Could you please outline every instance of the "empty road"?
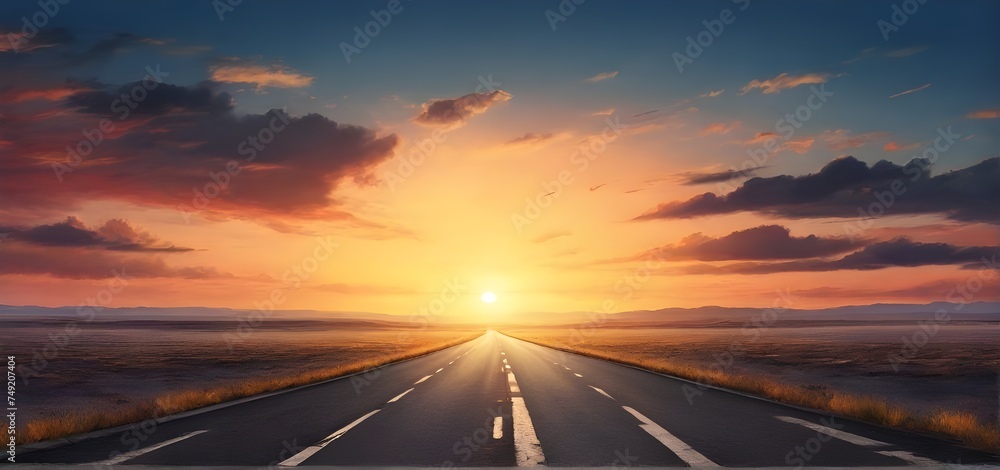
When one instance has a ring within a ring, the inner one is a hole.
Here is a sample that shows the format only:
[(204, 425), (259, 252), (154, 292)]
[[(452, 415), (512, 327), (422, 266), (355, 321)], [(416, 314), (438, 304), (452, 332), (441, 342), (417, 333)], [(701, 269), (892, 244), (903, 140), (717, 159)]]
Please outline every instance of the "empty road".
[(935, 439), (830, 417), (724, 391), (698, 388), (683, 381), (603, 361), (553, 350), (490, 331), (475, 340), (415, 359), (390, 365), (369, 373), (275, 394), (165, 422), (150, 422), (119, 433), (47, 449), (19, 452), (17, 463), (59, 463), (149, 465), (233, 465), (287, 467), (318, 465), (440, 466), (847, 466), (898, 466), (950, 463), (996, 463), (996, 457)]

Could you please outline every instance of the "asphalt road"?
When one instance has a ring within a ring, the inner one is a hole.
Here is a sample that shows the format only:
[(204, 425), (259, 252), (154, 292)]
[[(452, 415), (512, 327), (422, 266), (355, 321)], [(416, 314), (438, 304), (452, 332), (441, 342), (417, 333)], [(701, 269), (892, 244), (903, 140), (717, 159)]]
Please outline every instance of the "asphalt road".
[(91, 463), (138, 465), (233, 465), (286, 467), (316, 465), (441, 466), (835, 466), (898, 466), (951, 463), (972, 464), (997, 462), (995, 455), (965, 449), (944, 441), (825, 416), (729, 392), (694, 386), (680, 380), (539, 346), (491, 332), (473, 341), (362, 375), (290, 391), (162, 423), (148, 422), (126, 431), (55, 448), (18, 453), (17, 463)]

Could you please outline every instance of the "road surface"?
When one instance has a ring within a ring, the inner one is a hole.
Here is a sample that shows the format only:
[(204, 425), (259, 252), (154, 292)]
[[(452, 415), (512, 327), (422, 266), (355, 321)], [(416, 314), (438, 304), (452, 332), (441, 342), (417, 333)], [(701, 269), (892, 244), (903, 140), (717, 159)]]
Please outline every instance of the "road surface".
[(287, 467), (319, 465), (437, 466), (800, 466), (899, 466), (948, 463), (974, 464), (996, 462), (996, 457), (935, 439), (830, 417), (724, 391), (697, 387), (680, 380), (603, 361), (553, 350), (490, 331), (475, 340), (362, 375), (311, 386), (161, 423), (149, 422), (124, 432), (54, 448), (18, 453), (18, 463), (87, 463), (151, 465), (233, 465)]

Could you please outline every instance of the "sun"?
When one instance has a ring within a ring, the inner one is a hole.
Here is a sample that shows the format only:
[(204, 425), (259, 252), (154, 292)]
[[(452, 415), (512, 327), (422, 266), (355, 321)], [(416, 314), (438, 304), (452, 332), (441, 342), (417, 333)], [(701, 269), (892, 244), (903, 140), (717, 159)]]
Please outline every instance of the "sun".
[(488, 292), (484, 292), (481, 296), (482, 301), (488, 304), (495, 302), (497, 299), (496, 295), (492, 292), (490, 291), (486, 291)]

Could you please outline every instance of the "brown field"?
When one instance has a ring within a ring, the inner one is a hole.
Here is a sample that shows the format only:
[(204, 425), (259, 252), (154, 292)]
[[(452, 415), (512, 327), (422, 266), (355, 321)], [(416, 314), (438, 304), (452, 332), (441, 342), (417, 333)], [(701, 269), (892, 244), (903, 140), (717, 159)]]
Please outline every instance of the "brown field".
[(946, 325), (895, 372), (888, 358), (902, 349), (902, 337), (912, 334), (914, 325), (884, 325), (775, 327), (759, 330), (760, 336), (748, 336), (738, 328), (716, 327), (688, 328), (545, 328), (503, 328), (505, 334), (556, 348), (636, 366), (699, 382), (737, 390), (787, 403), (823, 410), (873, 423), (958, 438), (969, 446), (994, 451), (1000, 448), (1000, 432), (996, 426), (1000, 356), (1000, 327), (991, 324), (969, 325)]
[[(148, 322), (140, 324), (110, 322), (87, 325), (87, 330), (59, 349), (57, 354), (25, 382), (18, 380), (18, 444), (41, 441), (159, 417), (240, 398), (329, 379), (434, 351), (478, 337), (482, 329), (419, 329), (400, 326), (343, 324), (327, 322), (270, 321), (229, 348), (223, 334), (235, 332), (235, 322)], [(53, 344), (48, 334), (59, 329), (47, 324), (10, 322), (0, 334), (0, 342), (17, 356), (21, 372), (42, 362), (32, 363), (33, 353)]]

